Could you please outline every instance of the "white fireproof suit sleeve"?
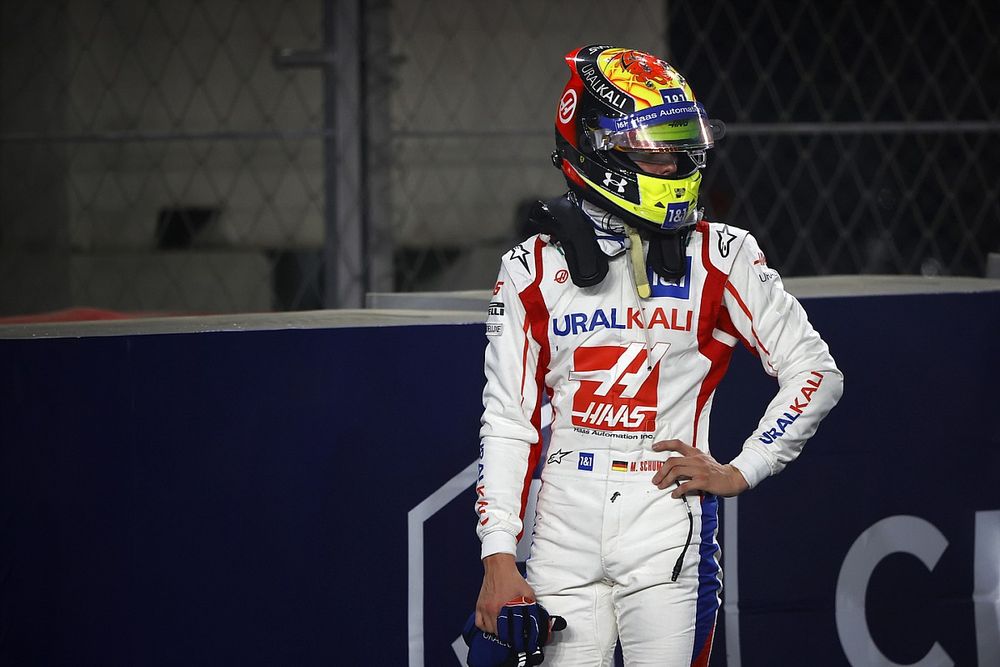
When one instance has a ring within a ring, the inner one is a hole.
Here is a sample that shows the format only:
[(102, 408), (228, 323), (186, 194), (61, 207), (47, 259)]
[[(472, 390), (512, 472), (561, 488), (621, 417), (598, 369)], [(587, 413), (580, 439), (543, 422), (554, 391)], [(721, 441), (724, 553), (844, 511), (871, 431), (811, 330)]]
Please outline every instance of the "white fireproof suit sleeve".
[(778, 392), (767, 408), (755, 432), (746, 439), (741, 452), (730, 462), (743, 474), (752, 489), (768, 476), (777, 473), (798, 456), (805, 442), (815, 433), (820, 422), (835, 405), (843, 393), (843, 376), (837, 367), (827, 345), (811, 325), (800, 303), (785, 291), (779, 275), (767, 266), (756, 240), (747, 234), (734, 263), (725, 288), (724, 303), (734, 324), (743, 338), (757, 353), (766, 372), (778, 379)]
[[(489, 335), (484, 364), (486, 383), (483, 396), (484, 410), (480, 435), (480, 455), (477, 491), (478, 534), (482, 542), (482, 558), (497, 552), (516, 553), (516, 544), (522, 531), (522, 498), (538, 455), (532, 457), (533, 448), (540, 449), (540, 425), (532, 422), (537, 415), (542, 393), (536, 374), (539, 346), (526, 326), (526, 311), (507, 267), (501, 267), (498, 279), (499, 292), (494, 296), (487, 322)], [(489, 326), (500, 324), (499, 334), (495, 328)]]

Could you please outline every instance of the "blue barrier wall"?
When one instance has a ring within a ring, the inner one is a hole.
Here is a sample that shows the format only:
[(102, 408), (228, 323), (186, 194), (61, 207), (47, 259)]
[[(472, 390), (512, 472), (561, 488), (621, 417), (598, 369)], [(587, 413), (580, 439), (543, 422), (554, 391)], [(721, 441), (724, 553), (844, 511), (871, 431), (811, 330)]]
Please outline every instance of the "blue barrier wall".
[[(457, 463), (474, 454), (481, 390), (482, 327), (466, 325), (0, 341), (0, 525), (4, 526), (0, 549), (0, 664), (178, 665), (183, 664), (304, 665), (367, 664), (356, 656), (377, 655), (381, 664), (406, 665), (407, 510), (453, 474)], [(477, 567), (472, 529), (451, 536), (467, 547), (466, 570)]]
[[(477, 596), (480, 576), (470, 469), (476, 458), (484, 340), (482, 325), (408, 326), (101, 337), (0, 340), (0, 665), (407, 664), (409, 647), (422, 645), (426, 665), (459, 665), (452, 645)], [(995, 386), (999, 373), (1000, 293), (811, 299), (806, 306), (846, 374), (846, 395), (794, 466), (738, 500), (738, 587), (738, 613), (723, 619), (712, 665), (734, 664), (843, 665), (861, 655), (907, 665), (938, 649), (960, 666), (996, 656), (988, 616), (991, 599), (975, 608), (972, 589), (990, 583), (989, 539), (1000, 544), (1000, 407)], [(754, 358), (739, 352), (716, 400), (711, 437), (716, 457), (727, 460), (754, 426), (775, 387)], [(866, 639), (844, 613), (860, 594)], [(739, 625), (739, 645), (727, 640), (727, 621)]]

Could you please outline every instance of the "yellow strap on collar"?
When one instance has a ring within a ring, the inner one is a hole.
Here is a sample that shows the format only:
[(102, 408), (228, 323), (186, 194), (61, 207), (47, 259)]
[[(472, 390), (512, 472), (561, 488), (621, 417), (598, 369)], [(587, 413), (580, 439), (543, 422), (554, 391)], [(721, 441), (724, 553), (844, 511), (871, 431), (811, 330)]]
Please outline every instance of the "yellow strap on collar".
[(624, 225), (630, 241), (631, 264), (636, 287), (638, 295), (642, 298), (649, 298), (651, 294), (651, 290), (647, 279), (646, 270), (643, 253), (643, 248), (642, 241), (636, 229), (628, 225)]

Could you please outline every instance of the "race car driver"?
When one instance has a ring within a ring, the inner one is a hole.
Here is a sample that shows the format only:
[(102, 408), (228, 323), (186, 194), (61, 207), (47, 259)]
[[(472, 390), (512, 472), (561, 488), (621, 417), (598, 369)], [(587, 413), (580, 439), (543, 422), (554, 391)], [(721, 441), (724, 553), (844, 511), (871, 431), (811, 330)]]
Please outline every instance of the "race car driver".
[[(716, 538), (718, 499), (751, 489), (792, 461), (842, 394), (843, 378), (826, 346), (747, 230), (704, 220), (697, 204), (702, 168), (724, 126), (709, 119), (684, 78), (665, 61), (639, 51), (594, 44), (566, 55), (571, 75), (557, 107), (555, 164), (567, 179), (569, 194), (537, 206), (531, 217), (543, 230), (504, 255), (489, 311), (477, 508), (485, 574), (477, 605), (476, 625), (495, 633), (497, 616), (507, 600), (531, 598), (568, 622), (545, 651), (546, 663), (573, 667), (608, 665), (619, 637), (627, 665), (708, 665), (722, 584)], [(718, 463), (708, 450), (709, 418), (714, 393), (738, 342), (758, 356), (765, 371), (778, 379), (778, 392), (732, 462)], [(542, 451), (543, 399), (551, 403), (551, 434), (541, 479), (526, 581), (514, 565), (530, 483)]]

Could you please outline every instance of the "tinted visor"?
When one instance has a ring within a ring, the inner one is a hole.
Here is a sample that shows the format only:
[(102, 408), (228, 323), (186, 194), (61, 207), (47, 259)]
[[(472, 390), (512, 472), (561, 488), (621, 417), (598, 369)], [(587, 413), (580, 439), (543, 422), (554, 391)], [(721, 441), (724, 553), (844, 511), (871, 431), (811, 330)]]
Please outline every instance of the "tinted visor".
[(715, 139), (720, 138), (721, 132), (713, 129), (713, 125), (722, 128), (721, 123), (710, 121), (702, 105), (696, 102), (685, 101), (665, 104), (635, 112), (619, 118), (598, 117), (598, 126), (593, 133), (594, 145), (603, 150), (614, 148), (624, 151), (663, 152), (674, 152), (690, 150), (705, 150), (713, 147)]
[(690, 152), (641, 151), (629, 151), (613, 150), (608, 153), (631, 170), (653, 176), (672, 179), (686, 178), (705, 165), (705, 158), (704, 151), (697, 151), (694, 156)]

